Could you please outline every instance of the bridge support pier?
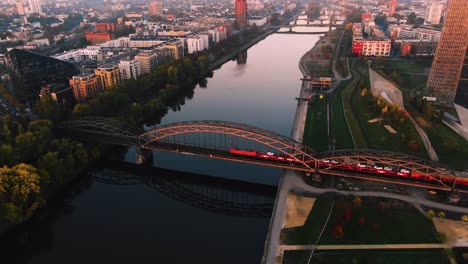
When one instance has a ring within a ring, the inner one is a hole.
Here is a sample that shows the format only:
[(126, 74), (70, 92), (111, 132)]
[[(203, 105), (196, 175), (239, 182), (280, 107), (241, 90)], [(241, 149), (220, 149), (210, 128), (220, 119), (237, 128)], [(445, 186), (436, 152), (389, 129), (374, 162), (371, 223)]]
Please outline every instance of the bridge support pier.
[(139, 147), (136, 147), (136, 163), (137, 165), (141, 165), (147, 163), (147, 162), (152, 161), (152, 150)]

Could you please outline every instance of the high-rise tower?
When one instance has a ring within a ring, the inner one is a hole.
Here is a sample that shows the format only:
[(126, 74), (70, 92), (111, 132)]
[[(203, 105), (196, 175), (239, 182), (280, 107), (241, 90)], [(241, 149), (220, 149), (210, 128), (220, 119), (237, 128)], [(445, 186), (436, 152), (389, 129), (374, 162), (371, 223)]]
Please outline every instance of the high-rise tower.
[(247, 5), (246, 0), (236, 0), (235, 3), (235, 12), (236, 24), (238, 28), (239, 29), (243, 29), (247, 27)]
[(396, 0), (390, 0), (389, 5), (388, 17), (389, 16), (393, 16), (394, 12), (395, 13), (397, 5), (398, 5), (398, 1)]
[(448, 7), (444, 25), (441, 34), (432, 66), (426, 86), (426, 96), (435, 97), (437, 102), (444, 104), (449, 104), (453, 103), (458, 86), (468, 44), (468, 9), (465, 7), (468, 6), (468, 0), (451, 0)]
[(25, 15), (25, 11), (24, 6), (22, 2), (23, 1), (17, 1), (16, 3), (16, 7), (18, 15), (23, 16)]
[(428, 5), (426, 11), (425, 23), (428, 24), (438, 24), (440, 23), (444, 7), (444, 5), (436, 2), (435, 1)]
[(43, 14), (42, 10), (41, 1), (39, 0), (29, 0), (29, 6), (32, 13)]

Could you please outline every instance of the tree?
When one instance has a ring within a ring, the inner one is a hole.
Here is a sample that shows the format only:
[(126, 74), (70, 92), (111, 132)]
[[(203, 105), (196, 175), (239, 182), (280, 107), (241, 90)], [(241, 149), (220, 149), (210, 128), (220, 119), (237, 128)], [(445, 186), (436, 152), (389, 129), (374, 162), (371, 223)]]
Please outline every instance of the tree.
[(426, 212), (426, 216), (432, 219), (433, 218), (435, 217), (435, 212), (433, 210), (429, 210)]
[(412, 12), (407, 16), (407, 20), (408, 24), (415, 24), (416, 18), (417, 17), (415, 13), (413, 12)]
[(64, 117), (65, 113), (65, 109), (61, 107), (54, 101), (50, 98), (46, 97), (39, 100), (38, 100), (34, 108), (34, 113), (41, 118), (51, 120), (55, 122), (60, 120)]
[(41, 177), (35, 167), (27, 164), (22, 163), (10, 168), (5, 166), (0, 169), (0, 214), (8, 221), (14, 223), (19, 223), (31, 217), (33, 212), (43, 203), (43, 199), (41, 195)]
[(424, 18), (420, 17), (417, 17), (414, 23), (414, 24), (418, 25), (422, 25), (424, 22)]
[(438, 214), (439, 219), (441, 220), (445, 219), (446, 215), (443, 211), (440, 211)]
[(404, 17), (398, 13), (394, 13), (393, 16), (393, 17), (397, 19), (401, 19)]
[(436, 235), (436, 240), (440, 242), (441, 243), (445, 243), (447, 241), (447, 237), (446, 237), (445, 233), (441, 232), (437, 232)]
[(358, 196), (356, 196), (353, 200), (353, 205), (357, 207), (360, 207), (362, 204), (362, 199)]
[(462, 222), (467, 223), (468, 223), (468, 215), (464, 215), (460, 218)]

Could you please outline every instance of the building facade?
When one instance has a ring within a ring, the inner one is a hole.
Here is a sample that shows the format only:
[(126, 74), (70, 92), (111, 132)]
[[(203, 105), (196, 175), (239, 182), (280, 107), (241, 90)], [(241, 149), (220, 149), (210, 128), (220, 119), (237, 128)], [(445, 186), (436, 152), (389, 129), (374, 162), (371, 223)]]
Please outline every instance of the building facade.
[(468, 47), (467, 50), (465, 54), (463, 65), (461, 73), (459, 80), (456, 97), (455, 98), (455, 103), (464, 107), (468, 109)]
[(91, 73), (81, 74), (74, 76), (69, 80), (70, 86), (73, 90), (73, 94), (76, 102), (82, 102), (94, 97), (99, 94), (102, 90), (99, 84), (98, 79), (96, 75)]
[(426, 10), (425, 23), (430, 24), (438, 24), (440, 23), (444, 7), (444, 5), (434, 2), (430, 4), (432, 5), (428, 5)]
[(67, 106), (71, 106), (75, 102), (74, 98), (73, 89), (70, 85), (66, 85), (62, 83), (56, 84), (58, 83), (51, 83), (53, 84), (48, 84), (41, 87), (40, 97), (42, 98), (47, 97), (51, 98), (54, 101), (61, 105)]
[(102, 66), (96, 69), (95, 71), (95, 75), (97, 76), (100, 86), (103, 90), (108, 89), (114, 85), (116, 85), (120, 83), (120, 73), (119, 69), (117, 65), (112, 65), (110, 66)]
[(393, 16), (396, 10), (396, 8), (398, 4), (397, 0), (390, 0), (389, 5), (388, 17), (389, 16)]
[(158, 63), (157, 56), (156, 52), (148, 50), (141, 50), (139, 54), (135, 56), (135, 60), (139, 62), (141, 67), (141, 74), (146, 74), (150, 73), (155, 69), (156, 69)]
[(235, 3), (235, 19), (236, 25), (238, 29), (243, 29), (247, 27), (247, 5), (246, 0), (236, 0)]
[(40, 54), (20, 49), (12, 49), (5, 56), (6, 67), (13, 84), (13, 92), (21, 101), (26, 102), (37, 99), (40, 91), (41, 85), (49, 83), (67, 83), (71, 76), (75, 75), (79, 72), (73, 64), (57, 59)]
[(443, 104), (449, 104), (453, 103), (457, 90), (468, 44), (468, 17), (467, 0), (451, 0), (447, 9), (447, 13), (442, 31), (426, 86), (426, 96), (435, 97), (437, 102)]
[(148, 6), (148, 11), (149, 15), (163, 16), (161, 15), (163, 14), (162, 12), (163, 6), (161, 2), (151, 2)]
[(134, 79), (138, 79), (138, 78), (141, 74), (141, 66), (140, 62), (134, 59), (132, 60), (122, 60), (118, 63), (118, 67), (120, 72), (120, 76), (121, 80)]
[(209, 37), (206, 35), (198, 35), (186, 39), (187, 46), (187, 50), (188, 54), (192, 54), (209, 48)]
[(24, 3), (23, 5), (22, 1), (18, 1), (16, 2), (16, 6), (17, 14), (20, 16), (24, 16), (25, 14)]
[(102, 43), (109, 41), (113, 39), (115, 35), (113, 33), (103, 32), (86, 32), (85, 36), (87, 41), (94, 45)]
[(32, 13), (43, 14), (42, 10), (41, 1), (42, 0), (29, 0), (29, 7)]
[(390, 55), (391, 45), (391, 41), (389, 40), (355, 40), (357, 41), (353, 41), (353, 45), (352, 49), (353, 53), (354, 54), (358, 56), (383, 56), (387, 57)]

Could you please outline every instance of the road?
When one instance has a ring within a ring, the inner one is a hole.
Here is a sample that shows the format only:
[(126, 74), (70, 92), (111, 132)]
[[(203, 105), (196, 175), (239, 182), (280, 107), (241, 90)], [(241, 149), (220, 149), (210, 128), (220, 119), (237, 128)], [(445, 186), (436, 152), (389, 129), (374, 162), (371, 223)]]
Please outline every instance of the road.
[(349, 245), (316, 245), (318, 246), (310, 245), (282, 245), (278, 248), (283, 251), (290, 250), (357, 250), (355, 249), (361, 250), (372, 249), (370, 250), (383, 249), (435, 249), (439, 248), (441, 249), (446, 248), (450, 248), (450, 246), (444, 243), (438, 244), (429, 243), (425, 244), (371, 244)]

